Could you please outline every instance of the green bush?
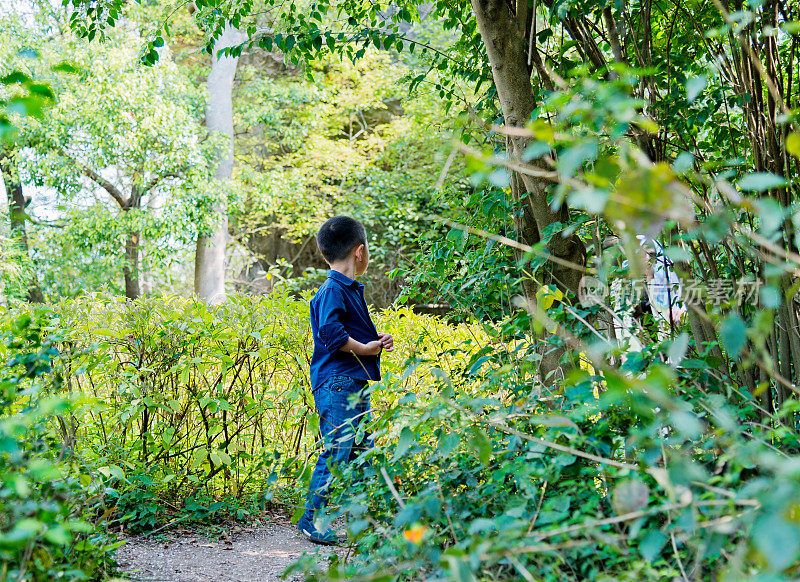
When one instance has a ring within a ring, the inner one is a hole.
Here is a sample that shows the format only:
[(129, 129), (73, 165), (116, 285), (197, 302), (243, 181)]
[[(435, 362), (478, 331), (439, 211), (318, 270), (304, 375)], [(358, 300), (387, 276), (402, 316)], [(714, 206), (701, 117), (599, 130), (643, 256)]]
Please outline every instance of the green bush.
[[(381, 579), (452, 578), (457, 580), (566, 579), (794, 579), (800, 554), (800, 473), (790, 452), (797, 450), (796, 402), (790, 399), (775, 416), (773, 428), (761, 422), (755, 399), (746, 390), (710, 373), (714, 356), (684, 356), (680, 366), (667, 367), (658, 356), (676, 349), (667, 340), (628, 357), (623, 371), (584, 365), (550, 391), (533, 380), (539, 354), (524, 337), (530, 321), (523, 315), (492, 326), (451, 325), (398, 308), (378, 314), (378, 326), (396, 335), (396, 353), (384, 355), (384, 380), (375, 385), (372, 429), (377, 441), (365, 468), (337, 472), (336, 495), (327, 518), (345, 517), (353, 552), (348, 564), (300, 560), (295, 567), (314, 580), (345, 576)], [(6, 559), (41, 573), (60, 564), (94, 575), (108, 565), (111, 547), (82, 529), (105, 513), (130, 531), (152, 531), (174, 520), (240, 518), (274, 500), (299, 506), (318, 444), (318, 425), (309, 388), (308, 371), (311, 344), (306, 301), (277, 294), (262, 298), (237, 296), (221, 307), (181, 298), (147, 298), (131, 302), (93, 298), (64, 302), (36, 325), (20, 315), (7, 317), (9, 373), (3, 384), (3, 546)], [(27, 434), (16, 455), (9, 434)]]
[[(56, 306), (66, 380), (73, 391), (91, 402), (74, 418), (75, 438), (82, 455), (96, 465), (107, 487), (108, 501), (116, 507), (113, 517), (134, 531), (150, 531), (172, 517), (215, 518), (205, 507), (214, 507), (216, 512), (240, 516), (248, 505), (255, 510), (279, 496), (283, 503), (297, 503), (308, 481), (316, 453), (319, 431), (308, 374), (312, 346), (307, 302), (275, 293), (269, 297), (233, 296), (222, 306), (210, 306), (194, 299), (149, 297), (132, 302), (94, 297), (66, 301)], [(383, 354), (384, 385), (420, 391), (433, 377), (421, 367), (417, 373), (401, 375), (407, 360), (438, 359), (441, 366), (454, 366), (461, 356), (457, 351), (474, 349), (464, 341), (482, 335), (481, 329), (455, 326), (403, 309), (383, 311), (377, 318), (378, 326), (398, 336), (394, 353)], [(377, 414), (393, 405), (393, 392), (377, 390), (374, 401)], [(236, 504), (216, 504), (222, 500)]]
[(0, 559), (0, 580), (104, 579), (113, 565), (113, 545), (98, 524), (102, 519), (102, 491), (90, 471), (72, 449), (75, 435), (68, 432), (65, 418), (79, 410), (79, 402), (63, 391), (64, 370), (57, 345), (60, 336), (49, 332), (52, 314), (43, 310), (36, 313), (2, 317), (3, 343), (0, 352), (6, 363), (0, 382)]
[(634, 374), (605, 370), (575, 371), (559, 389), (545, 396), (527, 378), (523, 344), (497, 344), (466, 358), (462, 368), (440, 376), (427, 393), (405, 392), (377, 423), (377, 447), (366, 455), (368, 468), (339, 474), (338, 496), (327, 518), (346, 517), (353, 553), (346, 565), (335, 561), (321, 569), (318, 559), (301, 559), (294, 567), (313, 579), (583, 580), (743, 580), (790, 580), (800, 575), (800, 473), (796, 459), (783, 452), (798, 447), (792, 406), (781, 411), (781, 430), (759, 427), (749, 397), (737, 395), (735, 387), (708, 376), (709, 361), (686, 359), (677, 370), (656, 362)]

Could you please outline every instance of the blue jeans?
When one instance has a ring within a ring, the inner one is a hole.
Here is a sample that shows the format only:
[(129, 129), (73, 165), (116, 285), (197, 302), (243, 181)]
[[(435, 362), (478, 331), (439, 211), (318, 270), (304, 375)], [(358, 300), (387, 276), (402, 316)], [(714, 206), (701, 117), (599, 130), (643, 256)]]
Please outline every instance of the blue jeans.
[(331, 466), (349, 464), (363, 451), (372, 447), (372, 438), (370, 434), (363, 435), (363, 440), (356, 444), (358, 428), (369, 423), (370, 407), (370, 399), (369, 390), (365, 382), (355, 380), (347, 376), (332, 376), (323, 382), (313, 393), (315, 404), (320, 420), (320, 430), (323, 436), (325, 446), (316, 463), (311, 479), (306, 505), (305, 517), (313, 520), (313, 512), (327, 505), (331, 478)]

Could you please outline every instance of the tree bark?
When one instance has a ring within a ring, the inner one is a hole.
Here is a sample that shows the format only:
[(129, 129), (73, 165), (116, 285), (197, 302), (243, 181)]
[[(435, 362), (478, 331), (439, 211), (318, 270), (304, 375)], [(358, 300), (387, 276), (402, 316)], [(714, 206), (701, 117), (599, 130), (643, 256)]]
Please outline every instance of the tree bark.
[(127, 298), (133, 300), (139, 298), (141, 294), (140, 281), (139, 254), (139, 242), (140, 233), (132, 231), (128, 233), (125, 244), (125, 263), (123, 267), (123, 271), (125, 287), (125, 294)]
[[(11, 157), (3, 152), (0, 166), (8, 200), (10, 228), (11, 236), (17, 240), (23, 253), (29, 257), (29, 246), (25, 222), (26, 218), (26, 200), (24, 196), (22, 185), (14, 176), (7, 164), (14, 163)], [(44, 297), (35, 272), (34, 272), (29, 280), (26, 300), (32, 303), (44, 303)]]
[[(505, 124), (514, 127), (524, 127), (530, 120), (535, 107), (535, 100), (530, 78), (527, 49), (522, 28), (505, 0), (471, 0), (474, 15), (487, 52)], [(516, 209), (515, 224), (518, 235), (529, 240), (541, 240), (541, 234), (545, 228), (557, 222), (567, 223), (569, 217), (566, 205), (554, 211), (548, 201), (547, 181), (519, 173), (514, 183), (519, 189), (520, 208)], [(557, 232), (548, 242), (547, 249), (550, 254), (575, 267), (550, 261), (547, 273), (536, 283), (543, 284), (553, 283), (566, 292), (576, 295), (584, 270), (586, 252), (583, 242), (575, 235), (566, 238)], [(552, 380), (551, 375), (559, 369), (564, 350), (545, 345), (540, 370), (541, 380), (546, 383)], [(512, 158), (520, 159), (532, 138), (521, 136), (513, 136), (509, 139)], [(525, 285), (525, 292), (529, 301), (536, 301), (530, 294), (536, 286)], [(543, 168), (547, 167), (546, 160), (540, 159), (531, 163)]]
[[(212, 55), (212, 67), (207, 79), (208, 101), (206, 116), (207, 129), (211, 132), (223, 132), (227, 138), (225, 149), (220, 152), (219, 164), (215, 173), (216, 180), (220, 183), (231, 178), (234, 161), (233, 121), (232, 112), (232, 89), (239, 58), (227, 56), (219, 58), (217, 53), (220, 49), (237, 45), (244, 41), (246, 36), (228, 23), (223, 33), (214, 43)], [(225, 301), (225, 252), (228, 226), (227, 205), (223, 195), (214, 207), (210, 235), (198, 235), (195, 259), (195, 292), (201, 298), (211, 303), (219, 303)]]

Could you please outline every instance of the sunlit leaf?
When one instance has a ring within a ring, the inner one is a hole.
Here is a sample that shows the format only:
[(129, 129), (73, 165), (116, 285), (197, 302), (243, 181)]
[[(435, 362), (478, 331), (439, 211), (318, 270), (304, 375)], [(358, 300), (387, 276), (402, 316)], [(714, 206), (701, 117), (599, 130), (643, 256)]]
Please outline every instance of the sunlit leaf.
[(703, 90), (707, 87), (708, 79), (704, 74), (700, 76), (690, 78), (686, 81), (687, 101), (691, 104)]
[(744, 176), (738, 183), (739, 188), (746, 191), (764, 191), (784, 186), (787, 184), (786, 179), (781, 176), (767, 172), (756, 172)]

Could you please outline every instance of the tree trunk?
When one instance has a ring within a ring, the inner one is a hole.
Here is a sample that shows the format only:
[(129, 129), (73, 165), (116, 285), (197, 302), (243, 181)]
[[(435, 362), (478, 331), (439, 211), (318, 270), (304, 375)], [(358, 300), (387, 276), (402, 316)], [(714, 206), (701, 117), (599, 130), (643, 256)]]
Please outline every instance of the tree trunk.
[(141, 293), (140, 288), (139, 249), (139, 232), (132, 231), (128, 233), (125, 245), (125, 263), (123, 267), (124, 280), (125, 284), (125, 294), (127, 298), (133, 300), (138, 298)]
[[(11, 236), (18, 241), (21, 249), (25, 255), (29, 257), (29, 247), (25, 222), (26, 218), (26, 202), (23, 191), (22, 184), (15, 178), (6, 164), (14, 163), (9, 155), (3, 154), (0, 163), (2, 170), (2, 175), (8, 199), (10, 230)], [(44, 303), (44, 297), (35, 272), (33, 272), (28, 284), (27, 301), (34, 303)]]
[[(509, 126), (523, 127), (529, 122), (535, 107), (535, 102), (528, 64), (527, 45), (524, 38), (525, 22), (519, 23), (505, 0), (470, 0), (492, 70), (493, 77), (505, 123)], [(529, 240), (540, 240), (543, 229), (556, 222), (566, 223), (569, 217), (566, 205), (554, 211), (548, 203), (547, 181), (520, 174), (515, 181), (519, 189), (520, 208), (516, 209), (515, 224), (518, 235)], [(565, 238), (558, 232), (548, 242), (548, 252), (555, 257), (573, 265), (575, 268), (552, 262), (548, 262), (548, 272), (539, 280), (539, 284), (555, 284), (564, 291), (576, 295), (584, 270), (586, 250), (583, 242), (575, 235)], [(559, 370), (564, 348), (544, 347), (539, 375), (544, 383), (552, 381), (551, 375)], [(530, 141), (530, 137), (513, 136), (509, 139), (512, 158), (520, 159)], [(532, 286), (527, 285), (525, 291), (528, 301), (535, 301)], [(537, 160), (532, 163), (546, 168), (545, 160)]]
[[(214, 177), (220, 182), (231, 179), (234, 161), (233, 154), (234, 149), (232, 109), (232, 88), (238, 62), (238, 58), (226, 56), (218, 59), (217, 52), (222, 48), (239, 45), (247, 36), (228, 24), (222, 35), (215, 41), (212, 56), (212, 67), (207, 79), (208, 101), (206, 116), (206, 124), (209, 132), (223, 132), (227, 138), (227, 146), (220, 154), (219, 164)], [(211, 303), (219, 303), (225, 301), (225, 254), (228, 223), (226, 202), (223, 195), (213, 209), (214, 215), (211, 220), (211, 234), (198, 236), (195, 259), (195, 292), (201, 298)]]

